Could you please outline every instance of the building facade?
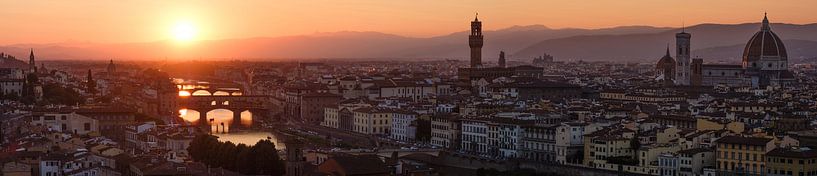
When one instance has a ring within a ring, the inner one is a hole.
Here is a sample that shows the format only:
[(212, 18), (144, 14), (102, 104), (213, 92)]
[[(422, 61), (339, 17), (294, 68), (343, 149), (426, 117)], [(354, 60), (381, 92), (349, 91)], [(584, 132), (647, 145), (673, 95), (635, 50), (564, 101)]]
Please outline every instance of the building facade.
[(717, 146), (716, 167), (718, 169), (719, 175), (734, 175), (738, 174), (751, 175), (763, 175), (766, 170), (765, 154), (775, 148), (775, 145), (773, 139), (767, 138), (751, 137), (733, 136), (725, 136), (716, 141)]

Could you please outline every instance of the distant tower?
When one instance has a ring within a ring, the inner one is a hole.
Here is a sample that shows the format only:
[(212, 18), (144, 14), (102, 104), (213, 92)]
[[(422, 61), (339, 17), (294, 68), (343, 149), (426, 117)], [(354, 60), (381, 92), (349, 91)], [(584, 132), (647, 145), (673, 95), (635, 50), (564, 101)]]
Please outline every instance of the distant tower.
[(471, 22), (471, 32), (469, 36), (469, 45), (471, 49), (471, 54), (470, 59), (471, 67), (474, 68), (481, 67), (482, 63), (481, 62), (481, 49), (483, 45), (483, 36), (481, 30), (482, 25), (477, 16), (476, 15), (474, 21)]
[(498, 63), (499, 67), (504, 68), (506, 67), (506, 62), (505, 55), (504, 51), (501, 51), (499, 57)]
[(43, 63), (39, 63), (41, 64), (39, 68), (38, 67), (38, 71), (42, 73), (46, 73), (47, 75), (48, 71), (44, 64)]
[(687, 33), (682, 28), (682, 32), (676, 34), (676, 54), (677, 68), (675, 69), (676, 75), (675, 77), (676, 81), (676, 85), (690, 85), (690, 46), (691, 34)]
[(35, 62), (35, 56), (34, 58), (33, 47), (30, 51), (29, 69), (29, 71), (32, 73), (36, 73), (37, 69)]
[(691, 76), (690, 85), (696, 87), (698, 87), (702, 85), (702, 71), (703, 59), (699, 58), (694, 58), (696, 59), (692, 59), (691, 68)]
[(92, 95), (95, 95), (96, 93), (96, 82), (93, 80), (92, 73), (91, 69), (88, 69), (87, 76), (86, 88), (86, 92)]
[(112, 74), (116, 72), (116, 68), (114, 62), (113, 64), (113, 60), (110, 60), (109, 64), (107, 66), (107, 70), (108, 74)]
[(304, 171), (303, 171), (305, 163), (303, 155), (302, 146), (303, 148), (303, 143), (296, 139), (291, 139), (285, 142), (286, 148), (286, 172), (285, 170), (287, 176), (300, 176), (304, 175)]

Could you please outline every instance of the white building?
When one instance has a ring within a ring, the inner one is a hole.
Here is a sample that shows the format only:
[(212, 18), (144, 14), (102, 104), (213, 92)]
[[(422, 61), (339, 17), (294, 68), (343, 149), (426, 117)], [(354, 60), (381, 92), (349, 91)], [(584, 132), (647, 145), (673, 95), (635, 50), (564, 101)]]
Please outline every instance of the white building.
[(377, 85), (380, 87), (380, 97), (395, 97), (410, 98), (414, 100), (420, 100), (428, 97), (437, 94), (437, 89), (434, 85), (430, 80), (408, 80), (398, 79), (390, 79), (388, 84)]
[(461, 122), (461, 138), (460, 151), (465, 152), (471, 154), (488, 154), (489, 150), (488, 137), (488, 132), (489, 128), (488, 125), (490, 121), (483, 119), (462, 119)]
[(658, 161), (659, 175), (662, 176), (678, 176), (680, 172), (679, 156), (677, 154), (669, 153), (663, 153), (658, 156)]
[(41, 158), (38, 169), (40, 174), (40, 176), (58, 176), (62, 175), (62, 171), (61, 168), (62, 164), (62, 160), (65, 159), (65, 155), (57, 155), (51, 154), (53, 155), (45, 155), (47, 156)]
[(570, 122), (566, 123), (563, 123), (556, 128), (556, 137), (555, 141), (556, 153), (556, 162), (560, 164), (580, 164), (579, 161), (581, 157), (584, 146), (584, 135), (592, 133), (601, 128), (599, 125), (587, 123), (579, 122)]
[(696, 176), (704, 174), (704, 168), (714, 168), (715, 164), (715, 154), (713, 149), (703, 148), (694, 148), (692, 149), (682, 150), (678, 152), (679, 156), (679, 163), (680, 171), (679, 176)]
[(529, 161), (546, 162), (555, 162), (556, 154), (556, 147), (555, 142), (557, 126), (553, 125), (546, 126), (544, 125), (523, 125), (522, 128), (524, 130), (522, 136), (522, 143), (520, 148), (521, 152), (519, 157)]
[(413, 112), (403, 111), (397, 111), (392, 115), (391, 128), (391, 133), (390, 137), (396, 140), (410, 142), (415, 140), (416, 128), (416, 124), (415, 122), (417, 118), (417, 114)]

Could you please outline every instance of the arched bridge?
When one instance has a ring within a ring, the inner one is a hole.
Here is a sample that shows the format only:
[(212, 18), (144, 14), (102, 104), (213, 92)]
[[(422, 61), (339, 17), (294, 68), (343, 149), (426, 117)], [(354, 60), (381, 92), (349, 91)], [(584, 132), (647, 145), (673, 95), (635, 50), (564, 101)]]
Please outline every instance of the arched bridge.
[(189, 89), (181, 90), (179, 93), (180, 96), (241, 96), (243, 95), (243, 91), (239, 89), (235, 88), (191, 88), (193, 89)]
[(218, 96), (211, 95), (207, 96), (182, 96), (177, 100), (180, 108), (197, 112), (199, 116), (195, 123), (202, 126), (214, 125), (208, 123), (216, 117), (208, 118), (208, 114), (215, 112), (232, 112), (232, 122), (230, 125), (234, 127), (239, 127), (242, 119), (246, 112), (251, 112), (252, 120), (256, 120), (258, 116), (264, 116), (269, 109), (268, 96), (245, 96), (241, 95), (235, 96)]

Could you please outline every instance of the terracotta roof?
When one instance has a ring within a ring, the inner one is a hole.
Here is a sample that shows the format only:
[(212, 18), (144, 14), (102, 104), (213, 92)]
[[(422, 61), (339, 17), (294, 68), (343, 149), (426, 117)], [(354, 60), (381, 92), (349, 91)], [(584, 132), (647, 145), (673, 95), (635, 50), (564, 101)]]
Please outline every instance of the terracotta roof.
[(709, 148), (691, 148), (693, 149), (682, 150), (677, 153), (682, 154), (684, 154), (691, 155), (704, 152), (714, 152), (714, 150)]
[(756, 146), (764, 146), (772, 140), (771, 138), (750, 137), (734, 136), (724, 136), (716, 141), (717, 143), (734, 144), (744, 144)]
[(388, 168), (384, 162), (376, 155), (352, 155), (348, 156), (339, 156), (331, 158), (330, 159), (335, 161), (345, 171), (347, 175), (358, 175), (375, 174), (388, 173), (390, 172)]
[(809, 148), (777, 148), (767, 153), (767, 156), (774, 157), (798, 158), (817, 158), (817, 150), (813, 150)]
[[(754, 62), (767, 57), (777, 57), (782, 60), (787, 60), (787, 52), (785, 47), (781, 39), (770, 29), (768, 19), (764, 16), (761, 30), (754, 34), (752, 38), (747, 43), (744, 50), (743, 57), (743, 61), (746, 65), (746, 63)], [(751, 66), (749, 67), (756, 67), (756, 66)], [(763, 66), (757, 66), (758, 68)]]

